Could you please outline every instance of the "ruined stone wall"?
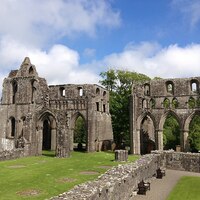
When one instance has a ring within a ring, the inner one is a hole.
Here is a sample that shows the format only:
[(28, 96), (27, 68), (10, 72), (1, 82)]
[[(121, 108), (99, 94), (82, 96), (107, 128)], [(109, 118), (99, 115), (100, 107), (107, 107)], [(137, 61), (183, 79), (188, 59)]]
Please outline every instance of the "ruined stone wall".
[(70, 200), (75, 199), (83, 199), (90, 200), (88, 199), (99, 200), (122, 200), (120, 199), (126, 200), (130, 200), (134, 194), (138, 183), (143, 180), (150, 180), (153, 176), (155, 178), (156, 170), (163, 165), (160, 158), (161, 155), (157, 154), (150, 154), (144, 156), (140, 159), (133, 163), (123, 164), (125, 165), (119, 165), (109, 170), (104, 174), (100, 176), (97, 180), (89, 182), (76, 186), (71, 190), (56, 197), (51, 198), (51, 200), (55, 200), (66, 199)]
[(66, 199), (71, 200), (75, 199), (96, 200), (127, 200), (134, 199), (138, 185), (141, 180), (151, 181), (156, 175), (156, 170), (160, 167), (164, 167), (169, 169), (182, 170), (187, 171), (196, 172), (200, 173), (200, 154), (184, 153), (179, 153), (172, 151), (155, 151), (151, 154), (145, 155), (135, 162), (117, 166), (109, 170), (104, 174), (100, 176), (97, 180), (78, 185), (71, 190), (60, 195), (56, 197), (52, 197), (51, 200), (57, 200)]
[(10, 160), (13, 159), (20, 158), (26, 156), (26, 155), (23, 148), (19, 148), (17, 149), (13, 149), (9, 151), (5, 150), (4, 151), (0, 151), (0, 161)]
[[(153, 80), (149, 81), (139, 84), (134, 84), (132, 88), (132, 92), (130, 106), (130, 122), (131, 144), (131, 152), (136, 154), (140, 154), (143, 150), (142, 148), (144, 140), (142, 139), (143, 133), (150, 135), (151, 130), (154, 130), (154, 139), (149, 142), (154, 142), (155, 146), (153, 149), (163, 150), (163, 129), (164, 123), (166, 119), (169, 114), (175, 117), (180, 126), (181, 135), (180, 140), (181, 151), (185, 151), (186, 152), (190, 150), (189, 145), (188, 137), (189, 131), (189, 125), (194, 116), (195, 115), (200, 113), (200, 77), (193, 77), (189, 78), (183, 78), (167, 79)], [(144, 131), (142, 126), (145, 118), (152, 121), (152, 127), (146, 131)], [(151, 152), (147, 150), (147, 154)]]
[(102, 148), (103, 144), (107, 148), (111, 143), (113, 136), (111, 118), (109, 111), (109, 92), (104, 88), (95, 84), (69, 84), (48, 86), (46, 80), (38, 76), (35, 66), (31, 64), (30, 60), (27, 56), (22, 63), (19, 70), (12, 70), (6, 79), (4, 79), (3, 85), (2, 98), (0, 106), (0, 150), (11, 150), (22, 147), (26, 149), (26, 155), (41, 155), (42, 150), (56, 150), (56, 157), (68, 157), (73, 149), (75, 122), (80, 115), (84, 120), (87, 132), (86, 137), (87, 137), (86, 141), (87, 151), (96, 151)]
[(111, 120), (111, 116), (109, 112), (109, 95), (108, 91), (101, 87), (95, 84), (67, 84), (63, 85), (50, 86), (49, 97), (50, 103), (50, 107), (53, 113), (57, 110), (61, 110), (67, 112), (67, 116), (69, 123), (69, 135), (71, 142), (70, 149), (73, 150), (73, 131), (75, 124), (75, 122), (78, 116), (82, 116), (86, 123), (87, 135), (87, 151), (93, 151), (100, 150), (104, 148), (103, 146), (106, 146), (105, 150), (111, 147), (111, 142), (113, 139), (113, 134)]
[(171, 152), (173, 153), (166, 153), (164, 154), (166, 162), (166, 168), (170, 169), (179, 170), (185, 171), (194, 172), (200, 173), (200, 153), (187, 153), (179, 152), (175, 153)]

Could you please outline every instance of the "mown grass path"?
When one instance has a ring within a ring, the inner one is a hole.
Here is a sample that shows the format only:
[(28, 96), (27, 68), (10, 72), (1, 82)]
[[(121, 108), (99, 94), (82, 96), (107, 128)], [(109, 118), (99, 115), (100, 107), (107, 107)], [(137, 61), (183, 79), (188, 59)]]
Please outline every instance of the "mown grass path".
[[(13, 200), (32, 199), (43, 200), (59, 194), (64, 192), (70, 189), (75, 185), (97, 178), (101, 174), (105, 172), (109, 166), (114, 166), (120, 163), (113, 162), (114, 157), (113, 153), (100, 152), (92, 153), (72, 152), (71, 158), (56, 158), (50, 153), (46, 152), (46, 156), (30, 157), (7, 161), (0, 162), (0, 200)], [(136, 156), (129, 156), (129, 160), (133, 161), (139, 157)]]

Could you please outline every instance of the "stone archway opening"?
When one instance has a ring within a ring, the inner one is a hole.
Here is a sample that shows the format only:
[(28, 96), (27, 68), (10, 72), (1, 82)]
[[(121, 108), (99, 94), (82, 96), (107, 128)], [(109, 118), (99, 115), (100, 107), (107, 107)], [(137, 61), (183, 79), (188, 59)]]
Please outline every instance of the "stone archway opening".
[(74, 150), (77, 151), (86, 151), (87, 143), (87, 131), (85, 123), (85, 119), (80, 115), (79, 114), (75, 121), (73, 133)]
[(177, 150), (178, 147), (180, 150), (180, 139), (181, 141), (180, 134), (181, 134), (180, 125), (178, 121), (175, 116), (169, 113), (166, 117), (165, 122), (163, 126), (163, 144), (164, 150), (173, 149), (173, 150)]
[(50, 113), (48, 112), (44, 112), (39, 119), (38, 124), (38, 133), (40, 140), (39, 138), (38, 145), (38, 152), (39, 152), (44, 155), (53, 156), (55, 156), (55, 152), (57, 144), (56, 143), (56, 135), (57, 129), (55, 117)]
[(151, 152), (153, 149), (154, 151), (156, 147), (155, 142), (155, 131), (153, 122), (150, 117), (146, 116), (146, 118), (145, 116), (141, 123), (140, 134), (140, 150), (141, 154), (147, 154)]
[(45, 119), (43, 122), (43, 137), (42, 150), (51, 150), (51, 125), (49, 119)]
[(199, 114), (195, 114), (192, 119), (189, 125), (189, 137), (190, 151), (193, 152), (199, 152), (200, 150), (200, 116)]

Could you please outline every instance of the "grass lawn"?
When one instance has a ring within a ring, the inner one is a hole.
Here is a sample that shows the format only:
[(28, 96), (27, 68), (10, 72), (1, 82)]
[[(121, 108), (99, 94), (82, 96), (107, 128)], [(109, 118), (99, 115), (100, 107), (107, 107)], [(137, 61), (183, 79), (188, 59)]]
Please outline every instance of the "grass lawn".
[(179, 180), (177, 184), (169, 195), (167, 199), (168, 200), (200, 200), (200, 177), (196, 177), (184, 176)]
[[(72, 152), (72, 156), (69, 158), (57, 158), (53, 157), (52, 153), (46, 152), (45, 151), (45, 155), (36, 157), (28, 157), (15, 160), (5, 161), (0, 162), (0, 200), (15, 200), (32, 199), (43, 200), (50, 197), (57, 195), (66, 191), (72, 188), (73, 186), (96, 178), (107, 170), (108, 166), (114, 166), (120, 163), (113, 162), (114, 157), (113, 153), (100, 152), (92, 153)], [(139, 157), (137, 156), (129, 156), (129, 161), (134, 161)]]

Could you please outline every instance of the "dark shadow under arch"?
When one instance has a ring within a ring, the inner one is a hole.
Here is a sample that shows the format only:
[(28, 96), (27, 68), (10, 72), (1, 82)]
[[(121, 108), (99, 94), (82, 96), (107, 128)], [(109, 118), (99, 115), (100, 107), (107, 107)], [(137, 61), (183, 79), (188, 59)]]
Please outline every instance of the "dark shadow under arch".
[(155, 129), (154, 122), (151, 118), (150, 116), (146, 115), (142, 120), (140, 126), (140, 150), (141, 154), (147, 154), (151, 152), (153, 150), (155, 150), (156, 146)]
[(56, 150), (56, 137), (57, 125), (54, 115), (50, 112), (48, 111), (46, 111), (42, 113), (39, 118), (39, 123), (42, 129), (42, 145), (41, 143), (42, 150), (48, 150), (48, 151), (52, 150)]

